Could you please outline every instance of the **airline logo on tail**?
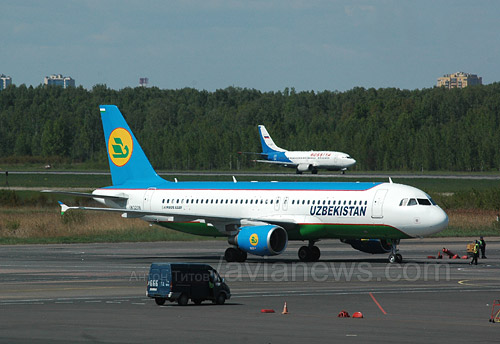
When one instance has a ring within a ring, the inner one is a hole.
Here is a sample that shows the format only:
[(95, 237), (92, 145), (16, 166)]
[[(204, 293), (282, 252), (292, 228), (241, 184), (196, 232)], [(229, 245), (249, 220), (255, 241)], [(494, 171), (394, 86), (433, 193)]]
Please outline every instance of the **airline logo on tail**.
[(127, 164), (132, 156), (133, 146), (133, 142), (131, 134), (126, 129), (122, 128), (115, 128), (111, 133), (108, 140), (108, 153), (112, 162), (117, 166), (121, 167)]

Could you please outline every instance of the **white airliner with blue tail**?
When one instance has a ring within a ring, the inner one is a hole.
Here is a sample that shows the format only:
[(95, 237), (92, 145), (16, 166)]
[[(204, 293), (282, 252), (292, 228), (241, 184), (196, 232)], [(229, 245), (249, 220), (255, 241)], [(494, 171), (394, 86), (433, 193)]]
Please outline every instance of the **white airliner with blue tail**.
[(266, 160), (256, 160), (256, 162), (276, 164), (285, 167), (295, 168), (298, 175), (308, 171), (313, 174), (317, 174), (319, 169), (324, 169), (332, 171), (342, 171), (343, 173), (350, 167), (351, 167), (357, 162), (346, 153), (334, 151), (289, 151), (279, 147), (275, 144), (264, 125), (258, 125), (262, 149), (262, 153), (251, 153), (258, 154), (266, 158)]
[(225, 259), (229, 262), (246, 260), (248, 254), (259, 256), (279, 255), (285, 251), (289, 240), (301, 240), (309, 243), (299, 248), (298, 255), (301, 261), (317, 261), (320, 257), (320, 250), (315, 244), (322, 239), (336, 238), (363, 252), (372, 253), (390, 253), (389, 262), (401, 262), (403, 257), (396, 251), (400, 239), (423, 237), (443, 230), (448, 224), (448, 216), (425, 192), (413, 187), (394, 183), (366, 182), (237, 182), (234, 178), (233, 182), (170, 182), (161, 178), (154, 170), (118, 108), (113, 105), (102, 105), (100, 109), (113, 185), (97, 189), (91, 194), (74, 192), (46, 191), (93, 198), (107, 207), (70, 207), (61, 203), (62, 213), (74, 209), (114, 212), (121, 213), (124, 218), (139, 218), (149, 223), (196, 235), (216, 237), (221, 236), (227, 237), (230, 246), (225, 252)]

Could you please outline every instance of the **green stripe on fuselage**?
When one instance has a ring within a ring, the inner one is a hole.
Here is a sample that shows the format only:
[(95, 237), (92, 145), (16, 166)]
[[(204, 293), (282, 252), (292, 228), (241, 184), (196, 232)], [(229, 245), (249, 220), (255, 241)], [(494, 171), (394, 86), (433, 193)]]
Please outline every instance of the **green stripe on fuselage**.
[[(393, 227), (385, 225), (371, 225), (367, 224), (359, 225), (337, 224), (302, 224), (293, 229), (289, 229), (288, 234), (289, 240), (305, 240), (328, 239), (396, 239), (406, 239), (411, 237), (399, 230)], [(161, 222), (160, 225), (171, 229), (191, 234), (203, 236), (222, 237), (225, 235), (212, 226), (208, 226), (206, 223), (192, 222)]]

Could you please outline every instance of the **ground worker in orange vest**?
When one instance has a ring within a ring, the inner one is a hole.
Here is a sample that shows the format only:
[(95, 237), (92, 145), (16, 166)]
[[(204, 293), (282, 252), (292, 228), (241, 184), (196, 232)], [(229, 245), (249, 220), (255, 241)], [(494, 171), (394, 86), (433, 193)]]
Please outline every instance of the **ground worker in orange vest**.
[(475, 244), (473, 250), (473, 257), (471, 263), (470, 261), (470, 265), (474, 264), (476, 265), (478, 264), (479, 250), (479, 246), (480, 246), (478, 241), (476, 239)]

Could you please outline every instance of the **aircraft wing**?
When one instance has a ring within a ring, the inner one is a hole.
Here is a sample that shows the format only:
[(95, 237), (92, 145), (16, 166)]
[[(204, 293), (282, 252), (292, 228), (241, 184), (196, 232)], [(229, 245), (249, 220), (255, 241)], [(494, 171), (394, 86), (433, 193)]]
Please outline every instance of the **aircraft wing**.
[(253, 160), (256, 162), (265, 163), (276, 164), (276, 165), (291, 166), (296, 167), (298, 164), (290, 162), (275, 161), (269, 160)]
[(154, 216), (175, 217), (183, 220), (190, 221), (201, 219), (203, 219), (207, 221), (224, 222), (230, 223), (235, 221), (239, 222), (242, 218), (223, 217), (219, 217), (208, 215), (204, 216), (199, 214), (195, 215), (188, 215), (181, 213), (173, 211), (166, 210), (159, 212), (139, 210), (135, 210), (123, 208), (112, 208), (96, 207), (74, 206), (68, 206), (62, 202), (58, 202), (61, 207), (61, 214), (63, 214), (69, 210), (79, 210), (94, 211), (111, 212), (120, 213), (124, 214), (124, 217), (133, 217)]
[[(260, 224), (265, 223), (278, 225), (282, 227), (286, 230), (293, 230), (298, 228), (298, 223), (305, 220), (303, 215), (299, 217), (287, 216), (288, 217), (279, 216), (252, 218), (219, 217), (211, 215), (201, 215), (203, 214), (189, 215), (167, 210), (159, 212), (150, 211), (136, 210), (121, 208), (86, 207), (84, 206), (68, 206), (62, 202), (58, 202), (61, 207), (61, 214), (63, 214), (69, 210), (77, 210), (96, 211), (120, 213), (125, 217), (130, 218), (135, 218), (147, 216), (175, 217), (177, 221), (189, 221), (202, 220), (206, 222), (211, 222), (221, 224), (233, 224), (242, 225), (244, 224), (251, 225), (256, 222)], [(311, 222), (318, 222), (318, 219), (307, 219)]]
[(88, 193), (84, 193), (67, 191), (47, 190), (43, 190), (40, 192), (45, 193), (49, 193), (67, 195), (79, 197), (96, 198), (108, 199), (115, 200), (127, 200), (128, 196), (127, 195), (119, 196), (103, 195)]

